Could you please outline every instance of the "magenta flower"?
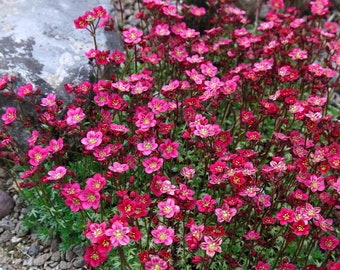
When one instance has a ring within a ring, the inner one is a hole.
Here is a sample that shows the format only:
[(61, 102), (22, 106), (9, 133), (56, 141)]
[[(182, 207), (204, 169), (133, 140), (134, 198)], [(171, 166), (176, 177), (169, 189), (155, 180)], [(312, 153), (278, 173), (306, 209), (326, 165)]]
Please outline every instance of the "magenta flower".
[(212, 237), (208, 236), (204, 236), (204, 242), (201, 243), (200, 246), (201, 249), (206, 251), (206, 253), (209, 257), (213, 257), (217, 251), (218, 252), (221, 253), (222, 251), (221, 246), (220, 246), (222, 243), (222, 239), (220, 238), (213, 239)]
[(95, 210), (98, 209), (100, 201), (100, 195), (98, 191), (94, 191), (90, 188), (86, 187), (85, 190), (81, 191), (78, 197), (80, 199), (81, 203), (83, 209), (87, 209), (91, 208)]
[(52, 139), (49, 143), (49, 150), (51, 153), (55, 153), (61, 150), (62, 150), (62, 149), (64, 145), (63, 140), (64, 139), (60, 138), (56, 140), (54, 139)]
[(86, 181), (86, 187), (91, 190), (95, 192), (99, 192), (106, 184), (106, 179), (101, 174), (97, 173), (92, 177), (88, 178)]
[(153, 256), (152, 256), (151, 260), (146, 262), (145, 265), (145, 270), (164, 270), (168, 269), (168, 265), (166, 261), (162, 260), (159, 256), (155, 255)]
[(137, 145), (137, 149), (142, 152), (142, 154), (146, 156), (150, 155), (153, 151), (157, 149), (158, 145), (155, 141), (155, 137), (152, 137), (148, 139), (143, 141), (142, 143), (138, 143)]
[(172, 218), (176, 213), (180, 212), (180, 208), (179, 206), (175, 204), (175, 200), (171, 198), (169, 198), (164, 202), (159, 202), (158, 205), (159, 210), (157, 215), (164, 216), (167, 218)]
[(159, 149), (161, 152), (163, 158), (166, 159), (176, 158), (178, 156), (178, 152), (179, 144), (178, 142), (173, 142), (169, 139), (166, 139), (164, 143), (160, 144)]
[(163, 244), (168, 246), (172, 244), (175, 234), (173, 229), (172, 228), (168, 228), (162, 225), (159, 225), (156, 229), (152, 230), (151, 233), (154, 237), (154, 243), (157, 244)]
[(109, 170), (113, 172), (120, 173), (126, 172), (129, 168), (128, 164), (122, 164), (118, 162), (114, 162), (113, 165), (108, 167)]
[(123, 31), (123, 33), (122, 33), (124, 37), (124, 42), (129, 43), (135, 44), (139, 43), (142, 39), (141, 38), (143, 35), (143, 31), (138, 29), (135, 27), (131, 27)]
[(66, 173), (67, 170), (66, 169), (64, 166), (59, 166), (53, 170), (49, 171), (48, 174), (50, 176), (46, 178), (49, 180), (58, 180), (62, 178), (63, 178)]
[(209, 195), (205, 195), (201, 200), (199, 200), (196, 202), (198, 211), (204, 213), (209, 213), (214, 211), (214, 205), (215, 207), (216, 200), (214, 199)]
[(295, 212), (293, 210), (289, 209), (283, 207), (276, 215), (276, 219), (280, 221), (280, 225), (284, 225), (288, 223), (294, 222), (295, 216)]
[(339, 239), (335, 237), (335, 236), (331, 234), (331, 235), (321, 237), (319, 245), (322, 250), (334, 250), (339, 244)]
[(82, 109), (78, 107), (78, 108), (73, 109), (69, 109), (67, 112), (67, 114), (66, 121), (68, 125), (75, 125), (80, 122), (85, 118), (85, 115)]
[(98, 131), (99, 132), (93, 131), (89, 131), (87, 134), (86, 138), (81, 139), (81, 143), (84, 145), (86, 150), (92, 150), (96, 147), (100, 145), (102, 141), (102, 136), (103, 136), (102, 132)]
[(258, 240), (260, 237), (260, 233), (253, 230), (248, 231), (246, 234), (245, 234), (242, 236), (248, 240), (253, 240), (251, 241)]
[(43, 148), (40, 146), (35, 146), (30, 150), (28, 151), (28, 155), (30, 158), (29, 163), (33, 166), (37, 166), (41, 163), (47, 158), (49, 153), (49, 149), (47, 148)]
[(114, 221), (110, 228), (106, 229), (105, 234), (110, 237), (110, 239), (112, 246), (116, 247), (120, 245), (128, 245), (130, 241), (130, 237), (128, 235), (129, 231), (130, 233), (130, 228), (128, 227), (122, 226), (124, 225), (120, 222), (118, 221)]
[(149, 174), (154, 173), (152, 172), (158, 171), (163, 164), (163, 159), (161, 158), (153, 157), (142, 160), (142, 163), (145, 169), (145, 172)]
[(56, 105), (56, 95), (52, 93), (50, 93), (45, 97), (47, 98), (42, 98), (41, 101), (41, 106), (48, 107), (52, 107)]
[(28, 84), (23, 86), (22, 86), (18, 88), (18, 96), (22, 97), (29, 96), (31, 93), (32, 95), (33, 90), (33, 86), (32, 84)]
[(236, 208), (230, 208), (228, 204), (223, 204), (222, 208), (216, 208), (215, 210), (215, 214), (217, 217), (217, 221), (220, 222), (230, 222), (233, 216), (235, 216), (237, 212)]
[(5, 113), (3, 114), (1, 119), (3, 120), (6, 125), (10, 124), (15, 121), (17, 116), (16, 117), (17, 110), (16, 112), (16, 108), (12, 107), (7, 107)]

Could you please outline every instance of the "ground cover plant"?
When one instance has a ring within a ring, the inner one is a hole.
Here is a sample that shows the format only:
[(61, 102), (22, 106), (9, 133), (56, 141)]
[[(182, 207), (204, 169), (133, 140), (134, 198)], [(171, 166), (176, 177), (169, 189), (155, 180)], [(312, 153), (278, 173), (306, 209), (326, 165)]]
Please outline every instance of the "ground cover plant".
[[(140, 26), (124, 28), (121, 34), (126, 50), (100, 50), (96, 41), (97, 31), (115, 31), (114, 24), (107, 11), (100, 6), (86, 12), (73, 22), (80, 31), (88, 31), (94, 42), (94, 48), (85, 53), (93, 70), (93, 79), (77, 84), (66, 84), (64, 89), (74, 97), (70, 105), (64, 104), (53, 92), (40, 99), (40, 91), (29, 84), (15, 87), (15, 78), (6, 76), (0, 79), (1, 95), (17, 100), (17, 106), (8, 107), (3, 115), (0, 136), (1, 158), (11, 163), (15, 170), (21, 172), (20, 190), (32, 205), (30, 220), (46, 238), (52, 234), (61, 238), (66, 247), (80, 242), (87, 246), (84, 258), (88, 268), (165, 270), (176, 269), (339, 269), (339, 233), (337, 214), (339, 207), (340, 180), (339, 113), (329, 106), (330, 97), (339, 85), (340, 47), (338, 23), (328, 21), (329, 0), (316, 0), (309, 3), (310, 13), (303, 17), (294, 7), (286, 8), (281, 0), (269, 0), (271, 8), (265, 20), (257, 25), (251, 24), (242, 11), (226, 1), (207, 1), (208, 8), (182, 4), (180, 8), (160, 0), (143, 0), (143, 6), (136, 16), (141, 21)], [(12, 128), (20, 124), (31, 133), (24, 148), (11, 134)], [(34, 105), (36, 117), (27, 114), (21, 103)], [(206, 22), (203, 29), (196, 29), (202, 20)]]

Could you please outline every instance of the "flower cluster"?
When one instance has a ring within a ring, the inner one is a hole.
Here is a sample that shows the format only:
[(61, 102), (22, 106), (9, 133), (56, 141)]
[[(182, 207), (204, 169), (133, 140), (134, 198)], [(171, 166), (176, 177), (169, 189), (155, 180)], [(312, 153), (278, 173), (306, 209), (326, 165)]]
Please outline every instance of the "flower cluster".
[[(339, 84), (340, 48), (338, 24), (328, 22), (329, 0), (310, 1), (311, 14), (302, 18), (296, 8), (285, 6), (282, 0), (268, 1), (272, 8), (264, 21), (257, 26), (252, 25), (241, 10), (225, 1), (208, 1), (207, 8), (184, 4), (180, 7), (158, 0), (142, 0), (145, 8), (137, 14), (143, 29), (133, 27), (125, 28), (121, 34), (126, 50), (101, 51), (97, 48), (96, 31), (112, 22), (106, 10), (98, 6), (74, 21), (76, 28), (90, 30), (96, 47), (85, 53), (93, 69), (96, 81), (65, 85), (65, 90), (74, 96), (72, 103), (66, 106), (53, 93), (39, 99), (39, 92), (30, 84), (14, 89), (15, 78), (3, 77), (0, 81), (1, 92), (19, 101), (26, 99), (35, 105), (39, 127), (31, 131), (27, 152), (23, 154), (11, 132), (12, 125), (21, 124), (29, 128), (34, 121), (19, 107), (8, 107), (2, 116), (3, 126), (0, 130), (0, 155), (23, 167), (21, 187), (38, 189), (50, 185), (74, 215), (81, 215), (87, 222), (83, 228), (87, 246), (84, 258), (89, 268), (120, 263), (122, 269), (132, 269), (132, 265), (140, 265), (145, 269), (223, 269), (229, 268), (258, 269), (338, 269), (339, 232), (336, 228), (340, 189), (340, 126), (329, 106), (330, 95)], [(202, 31), (189, 26), (202, 19), (210, 21)]]

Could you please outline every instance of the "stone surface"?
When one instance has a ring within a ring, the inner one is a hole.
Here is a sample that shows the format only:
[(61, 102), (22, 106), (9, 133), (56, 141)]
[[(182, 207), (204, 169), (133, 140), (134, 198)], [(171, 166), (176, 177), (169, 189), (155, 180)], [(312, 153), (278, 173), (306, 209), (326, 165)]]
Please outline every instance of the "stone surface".
[(1, 219), (11, 213), (12, 210), (14, 206), (14, 201), (11, 196), (10, 196), (5, 192), (2, 190), (0, 190), (0, 219)]
[[(11, 74), (18, 76), (20, 84), (32, 83), (37, 88), (41, 88), (43, 93), (57, 92), (59, 98), (66, 100), (69, 99), (63, 87), (65, 83), (79, 82), (83, 80), (88, 79), (89, 71), (84, 53), (93, 47), (92, 39), (88, 31), (81, 29), (75, 29), (73, 20), (84, 14), (84, 12), (91, 9), (96, 6), (101, 5), (109, 11), (112, 9), (111, 0), (56, 1), (35, 0), (2, 0), (0, 5), (0, 76)], [(104, 31), (99, 31), (97, 36), (100, 47), (104, 49), (113, 46), (119, 47), (121, 43), (118, 35), (111, 35), (109, 45)], [(4, 106), (0, 102), (0, 109)]]

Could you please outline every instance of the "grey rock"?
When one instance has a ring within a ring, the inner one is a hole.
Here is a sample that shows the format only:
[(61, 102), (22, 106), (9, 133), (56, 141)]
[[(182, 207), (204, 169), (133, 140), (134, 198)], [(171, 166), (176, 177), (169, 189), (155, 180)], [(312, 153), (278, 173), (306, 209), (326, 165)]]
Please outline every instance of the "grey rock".
[(27, 252), (28, 254), (29, 255), (34, 257), (38, 255), (40, 250), (39, 245), (35, 243), (32, 243)]
[(5, 192), (2, 190), (0, 190), (0, 219), (1, 219), (11, 213), (12, 210), (15, 204), (14, 201), (11, 196), (10, 196)]
[(57, 262), (48, 262), (49, 267), (53, 269), (57, 269), (55, 268), (59, 265), (59, 261)]
[(13, 270), (13, 269), (10, 265), (6, 265), (1, 268), (3, 270)]
[(83, 256), (85, 252), (85, 247), (80, 245), (76, 245), (78, 246), (74, 246), (72, 250), (75, 254), (77, 256)]
[(73, 260), (72, 259), (76, 256), (75, 255), (72, 251), (73, 250), (67, 250), (65, 254), (65, 260), (69, 262)]
[(85, 262), (83, 258), (84, 257), (76, 257), (72, 262), (73, 266), (76, 268), (83, 268), (81, 267), (85, 266)]
[(21, 242), (22, 240), (22, 238), (15, 236), (14, 235), (11, 239), (11, 243), (16, 244)]
[(59, 262), (61, 260), (61, 256), (60, 251), (56, 251), (52, 253), (51, 260), (55, 262)]
[(49, 253), (45, 253), (47, 254), (43, 254), (33, 259), (33, 266), (42, 266), (48, 261), (51, 256), (51, 254)]
[(59, 268), (64, 270), (65, 269), (71, 269), (72, 267), (72, 263), (63, 261), (61, 261), (59, 265)]
[(2, 219), (0, 222), (0, 228), (2, 228), (6, 230), (14, 230), (16, 225), (15, 224), (12, 220), (8, 219)]
[(23, 225), (23, 221), (21, 220), (19, 220), (15, 228), (15, 232), (18, 237), (22, 237), (28, 234), (28, 230), (25, 229)]
[(12, 236), (12, 233), (9, 231), (5, 231), (1, 234), (0, 239), (0, 243), (5, 243), (11, 240)]

